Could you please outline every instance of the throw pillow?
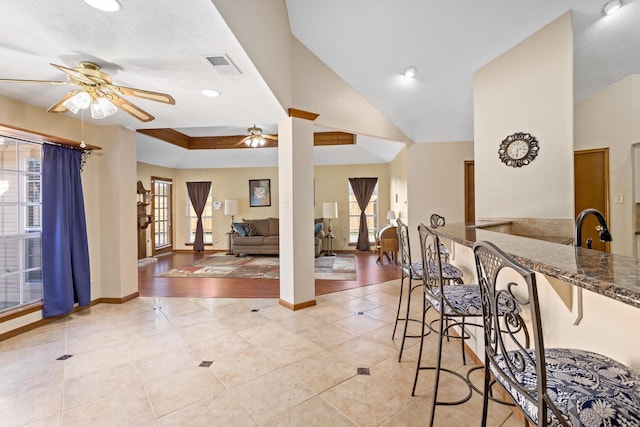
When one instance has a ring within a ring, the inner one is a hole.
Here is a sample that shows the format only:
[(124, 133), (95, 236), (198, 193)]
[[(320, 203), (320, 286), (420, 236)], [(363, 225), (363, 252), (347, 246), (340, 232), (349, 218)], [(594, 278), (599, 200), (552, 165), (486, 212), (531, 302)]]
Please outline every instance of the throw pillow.
[(234, 223), (232, 224), (235, 231), (242, 237), (246, 237), (247, 235), (247, 233), (244, 227), (244, 226), (248, 224), (242, 223)]
[(253, 236), (257, 235), (256, 231), (251, 223), (243, 223), (242, 225), (246, 234), (246, 236)]
[(320, 232), (323, 228), (323, 223), (316, 223), (314, 226), (314, 234), (316, 234)]

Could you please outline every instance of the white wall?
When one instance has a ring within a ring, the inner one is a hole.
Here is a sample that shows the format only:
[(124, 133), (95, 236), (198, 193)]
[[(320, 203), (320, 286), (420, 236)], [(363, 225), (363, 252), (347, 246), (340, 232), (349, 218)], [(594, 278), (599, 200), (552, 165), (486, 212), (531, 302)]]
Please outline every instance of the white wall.
[[(476, 218), (573, 218), (573, 52), (571, 16), (568, 12), (477, 71), (474, 76), (474, 118)], [(540, 148), (538, 156), (530, 165), (517, 168), (507, 166), (501, 162), (498, 156), (498, 148), (502, 140), (515, 132), (529, 132), (537, 138)]]

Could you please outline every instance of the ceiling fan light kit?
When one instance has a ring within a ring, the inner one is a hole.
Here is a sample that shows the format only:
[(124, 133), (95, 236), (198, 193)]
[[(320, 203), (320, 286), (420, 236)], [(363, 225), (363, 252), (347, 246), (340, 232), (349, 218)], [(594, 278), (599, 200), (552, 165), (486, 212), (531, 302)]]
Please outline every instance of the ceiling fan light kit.
[(265, 145), (267, 139), (277, 140), (277, 135), (264, 135), (261, 128), (257, 127), (255, 125), (246, 129), (250, 135), (240, 140), (237, 145), (243, 144), (243, 143), (247, 146), (252, 148), (261, 147)]
[(63, 102), (63, 106), (73, 113), (76, 114), (81, 110), (85, 109), (90, 107), (91, 101), (91, 97), (87, 92), (83, 91), (77, 91), (77, 93), (70, 98)]
[(265, 144), (265, 140), (259, 136), (253, 136), (248, 139), (245, 142), (246, 145), (253, 148), (260, 146), (262, 146)]

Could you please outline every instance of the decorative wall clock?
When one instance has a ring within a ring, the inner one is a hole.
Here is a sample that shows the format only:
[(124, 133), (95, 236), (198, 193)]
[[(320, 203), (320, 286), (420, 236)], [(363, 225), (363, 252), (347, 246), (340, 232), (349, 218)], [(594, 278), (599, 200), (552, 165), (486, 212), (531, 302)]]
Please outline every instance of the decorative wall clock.
[(539, 149), (538, 142), (535, 137), (528, 133), (519, 132), (508, 136), (501, 142), (498, 152), (499, 157), (507, 166), (516, 167), (521, 167), (530, 163), (535, 159), (538, 154)]

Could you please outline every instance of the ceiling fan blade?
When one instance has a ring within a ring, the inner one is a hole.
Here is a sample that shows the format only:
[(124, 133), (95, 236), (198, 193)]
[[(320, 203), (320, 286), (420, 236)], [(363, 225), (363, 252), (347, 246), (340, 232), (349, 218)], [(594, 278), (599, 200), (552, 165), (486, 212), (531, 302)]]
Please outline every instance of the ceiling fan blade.
[(111, 101), (111, 102), (117, 106), (125, 112), (131, 115), (137, 119), (143, 122), (147, 122), (151, 121), (155, 119), (155, 117), (146, 112), (123, 98), (113, 95)]
[(64, 85), (73, 84), (67, 81), (59, 81), (39, 80), (35, 80), (13, 79), (0, 79), (0, 82), (13, 83), (40, 83), (58, 85)]
[(278, 136), (276, 135), (272, 135), (262, 134), (261, 136), (266, 139), (276, 140), (276, 141), (278, 140)]
[(127, 87), (119, 86), (115, 86), (122, 94), (126, 95), (154, 101), (161, 102), (168, 104), (173, 105), (175, 104), (175, 100), (171, 95), (163, 93), (150, 91)]
[(76, 70), (56, 64), (51, 63), (49, 64), (66, 74), (83, 83), (91, 85), (95, 85), (94, 81), (90, 79), (82, 73)]
[(74, 96), (77, 94), (77, 91), (71, 91), (68, 93), (55, 104), (46, 111), (50, 112), (59, 113), (63, 113), (68, 110), (67, 109), (63, 104), (65, 101)]

